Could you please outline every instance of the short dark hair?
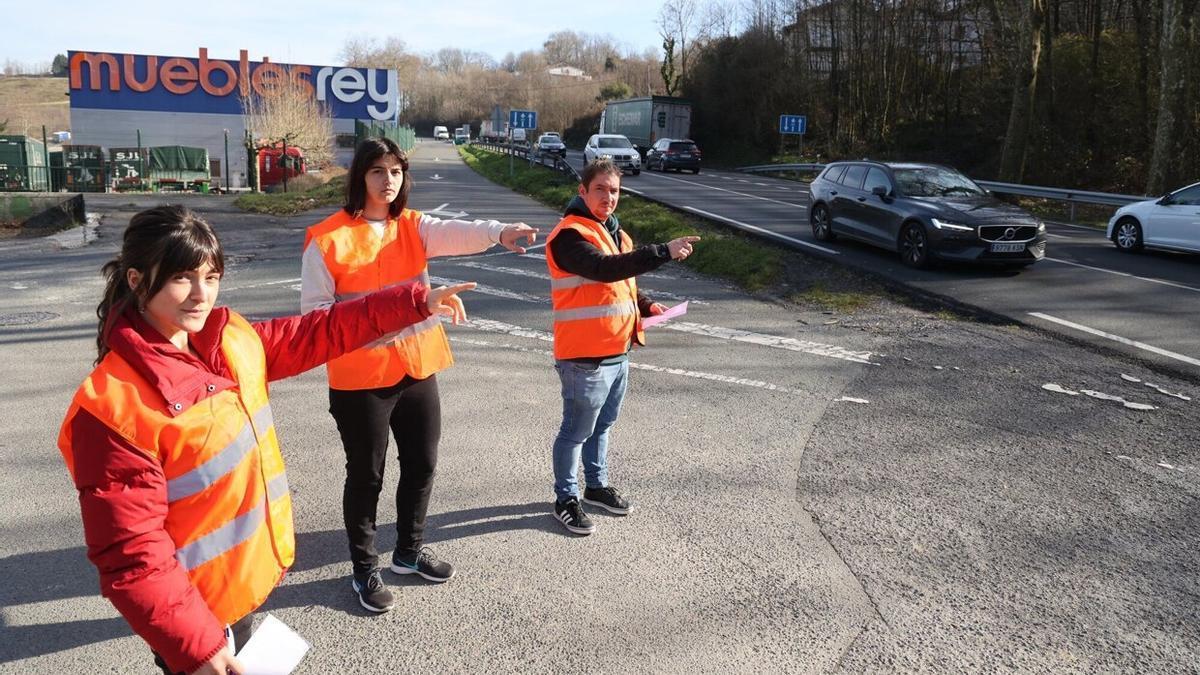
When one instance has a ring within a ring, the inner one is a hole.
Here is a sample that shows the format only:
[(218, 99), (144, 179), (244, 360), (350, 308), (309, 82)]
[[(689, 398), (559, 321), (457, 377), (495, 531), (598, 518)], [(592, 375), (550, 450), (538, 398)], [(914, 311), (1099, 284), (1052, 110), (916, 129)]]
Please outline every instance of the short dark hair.
[(606, 174), (611, 174), (620, 177), (622, 172), (611, 159), (598, 159), (586, 165), (581, 175), (580, 180), (581, 185), (586, 189), (590, 187), (591, 182), (597, 177)]
[(407, 154), (392, 140), (382, 137), (365, 138), (357, 147), (347, 177), (344, 210), (352, 216), (357, 216), (366, 206), (366, 194), (365, 177), (367, 172), (376, 161), (386, 155), (393, 155), (399, 162), (404, 173), (404, 179), (398, 195), (389, 205), (388, 215), (393, 218), (398, 217), (406, 207), (412, 184)]
[[(121, 250), (117, 257), (104, 265), (102, 271), (106, 281), (104, 296), (96, 311), (99, 320), (97, 337), (98, 361), (109, 351), (108, 337), (115, 319), (131, 305), (142, 306), (161, 290), (167, 281), (176, 274), (197, 269), (207, 261), (219, 275), (224, 273), (225, 263), (222, 246), (215, 232), (207, 222), (185, 207), (174, 205), (148, 209), (135, 214), (124, 232)], [(141, 273), (142, 281), (137, 288), (130, 288), (127, 279), (128, 269), (134, 269)]]

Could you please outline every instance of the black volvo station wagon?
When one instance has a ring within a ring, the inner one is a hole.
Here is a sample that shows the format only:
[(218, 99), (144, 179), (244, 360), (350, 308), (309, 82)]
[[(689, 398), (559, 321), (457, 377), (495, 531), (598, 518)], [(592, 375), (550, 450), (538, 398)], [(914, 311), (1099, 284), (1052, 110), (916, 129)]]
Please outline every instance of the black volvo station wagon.
[(1021, 208), (1002, 202), (955, 169), (933, 164), (850, 161), (830, 163), (812, 183), (810, 221), (815, 239), (828, 242), (841, 235), (898, 252), (906, 265), (923, 269), (936, 260), (973, 262), (1009, 266), (1027, 266), (1045, 257), (1045, 224)]

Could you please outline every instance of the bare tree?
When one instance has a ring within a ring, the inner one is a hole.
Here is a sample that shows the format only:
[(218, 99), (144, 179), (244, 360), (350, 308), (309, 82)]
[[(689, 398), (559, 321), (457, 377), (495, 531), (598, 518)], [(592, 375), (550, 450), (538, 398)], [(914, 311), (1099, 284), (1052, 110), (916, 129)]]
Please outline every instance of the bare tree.
[(249, 135), (248, 150), (255, 154), (259, 148), (272, 147), (282, 142), (301, 149), (309, 166), (324, 167), (332, 163), (334, 156), (334, 135), (331, 116), (325, 106), (315, 98), (311, 89), (290, 78), (273, 78), (265, 83), (261, 95), (250, 94), (241, 98), (244, 122)]
[(699, 10), (696, 0), (666, 0), (660, 10), (658, 20), (661, 36), (665, 43), (668, 39), (672, 40), (677, 51), (679, 67), (679, 80), (686, 79), (689, 51), (692, 47), (692, 42), (699, 23)]
[(1182, 172), (1177, 165), (1183, 158), (1184, 144), (1195, 129), (1189, 124), (1187, 107), (1187, 86), (1195, 86), (1189, 79), (1188, 65), (1196, 47), (1192, 37), (1199, 0), (1163, 0), (1161, 44), (1161, 79), (1157, 120), (1152, 157), (1150, 162), (1146, 189), (1149, 194), (1160, 194), (1169, 189)]
[(1000, 179), (1019, 183), (1024, 176), (1039, 80), (1044, 63), (1044, 54), (1049, 36), (1046, 27), (1046, 0), (1025, 0), (1022, 15), (1021, 41), (1013, 74), (1012, 96), (1009, 119), (1000, 161)]

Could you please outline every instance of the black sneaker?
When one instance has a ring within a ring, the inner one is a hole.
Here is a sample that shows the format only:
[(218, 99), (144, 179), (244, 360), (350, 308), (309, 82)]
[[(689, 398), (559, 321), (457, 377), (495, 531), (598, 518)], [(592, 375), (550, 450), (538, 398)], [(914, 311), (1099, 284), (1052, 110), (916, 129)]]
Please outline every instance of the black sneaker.
[(556, 519), (570, 532), (580, 535), (588, 535), (595, 531), (595, 525), (582, 509), (578, 499), (571, 497), (564, 501), (560, 500), (556, 501), (554, 510)]
[(429, 547), (424, 547), (420, 551), (403, 554), (397, 552), (393, 552), (391, 571), (398, 574), (417, 574), (427, 580), (439, 583), (447, 581), (454, 576), (455, 570), (452, 565), (437, 558)]
[(379, 570), (373, 570), (367, 573), (354, 574), (352, 585), (362, 607), (372, 612), (381, 613), (391, 610), (394, 604), (394, 597), (382, 580)]
[(602, 487), (598, 488), (588, 487), (584, 490), (583, 502), (599, 506), (612, 513), (620, 515), (625, 515), (629, 513), (631, 506), (628, 500), (622, 497), (618, 491), (611, 487)]

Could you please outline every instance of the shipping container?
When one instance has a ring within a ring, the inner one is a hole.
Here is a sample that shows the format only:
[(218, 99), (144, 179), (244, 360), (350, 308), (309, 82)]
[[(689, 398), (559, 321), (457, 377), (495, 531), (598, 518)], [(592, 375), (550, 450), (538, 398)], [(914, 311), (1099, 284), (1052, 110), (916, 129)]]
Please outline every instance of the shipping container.
[(126, 148), (109, 148), (109, 171), (114, 188), (119, 190), (142, 189), (148, 184), (149, 176), (149, 148), (126, 147)]
[(601, 116), (599, 133), (625, 135), (643, 155), (660, 138), (689, 139), (692, 107), (690, 101), (678, 97), (652, 96), (608, 102)]
[(23, 135), (0, 135), (0, 191), (48, 191), (50, 187), (49, 169), (46, 165), (45, 146), (38, 140)]
[(65, 179), (64, 186), (67, 191), (74, 192), (106, 192), (106, 165), (101, 147), (96, 145), (62, 145)]

